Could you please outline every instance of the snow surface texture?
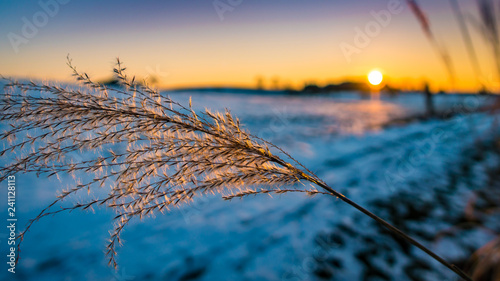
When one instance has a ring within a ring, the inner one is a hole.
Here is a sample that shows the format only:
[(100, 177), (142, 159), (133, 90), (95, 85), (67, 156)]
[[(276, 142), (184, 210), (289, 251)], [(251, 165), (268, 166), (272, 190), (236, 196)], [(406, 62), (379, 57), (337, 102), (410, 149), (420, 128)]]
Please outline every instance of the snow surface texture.
[[(120, 268), (116, 272), (108, 266), (104, 251), (114, 213), (102, 207), (93, 212), (76, 211), (41, 219), (26, 236), (16, 274), (8, 274), (5, 262), (0, 275), (0, 280), (104, 280), (108, 281), (141, 280), (391, 280), (454, 280), (454, 274), (418, 250), (399, 241), (348, 205), (327, 196), (308, 197), (296, 194), (285, 194), (278, 196), (258, 196), (227, 202), (216, 196), (200, 198), (190, 205), (153, 218), (132, 222), (122, 235), (125, 244), (119, 250), (118, 260)], [(348, 92), (334, 95), (300, 96), (178, 92), (169, 94), (174, 100), (186, 102), (191, 94), (195, 109), (206, 107), (216, 110), (228, 107), (252, 133), (272, 142), (289, 152), (331, 186), (406, 231), (450, 261), (464, 260), (472, 250), (481, 246), (494, 237), (480, 230), (463, 232), (437, 240), (433, 239), (440, 231), (448, 229), (462, 214), (472, 190), (484, 187), (488, 179), (488, 169), (499, 165), (498, 155), (492, 154), (471, 162), (477, 142), (487, 143), (493, 127), (493, 117), (486, 114), (457, 115), (447, 120), (432, 120), (388, 127), (383, 125), (394, 119), (424, 112), (424, 97), (418, 94), (407, 94), (379, 100), (370, 100)], [(74, 182), (67, 176), (60, 180), (19, 174), (17, 178), (17, 202), (18, 230), (54, 199), (57, 192)], [(451, 95), (436, 97), (437, 107), (441, 110), (458, 113), (473, 109), (488, 102), (488, 98)], [(0, 228), (0, 249), (4, 260), (7, 250), (6, 229)], [(7, 203), (5, 190), (0, 196), (0, 210), (5, 223)], [(86, 194), (82, 194), (74, 200), (85, 199)], [(467, 174), (460, 170), (467, 163)]]

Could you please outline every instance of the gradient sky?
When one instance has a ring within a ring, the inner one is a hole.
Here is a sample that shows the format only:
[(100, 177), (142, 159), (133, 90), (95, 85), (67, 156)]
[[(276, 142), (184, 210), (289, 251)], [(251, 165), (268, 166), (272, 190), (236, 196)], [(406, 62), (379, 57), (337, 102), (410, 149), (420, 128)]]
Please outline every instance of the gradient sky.
[[(314, 82), (322, 85), (347, 79), (362, 79), (371, 69), (378, 68), (385, 74), (389, 83), (398, 86), (408, 85), (414, 88), (427, 79), (435, 90), (452, 88), (445, 69), (421, 29), (419, 24), (403, 0), (403, 12), (392, 16), (390, 23), (371, 39), (371, 43), (352, 56), (349, 63), (340, 48), (341, 42), (354, 45), (355, 27), (363, 29), (373, 18), (370, 12), (387, 9), (388, 0), (339, 0), (335, 1), (317, 0), (302, 1), (296, 0), (219, 0), (223, 3), (241, 3), (223, 14), (222, 21), (215, 8), (213, 0), (137, 1), (128, 0), (96, 1), (63, 0), (67, 4), (58, 4), (58, 11), (47, 17), (48, 21), (43, 24), (43, 8), (38, 1), (0, 1), (0, 73), (6, 76), (24, 77), (65, 81), (70, 79), (70, 72), (66, 65), (66, 55), (70, 54), (76, 67), (99, 79), (110, 77), (115, 58), (119, 56), (131, 73), (139, 77), (156, 76), (161, 87), (232, 86), (254, 87), (258, 76), (263, 77), (264, 84), (269, 86), (274, 78), (279, 78), (279, 84), (301, 88), (305, 83)], [(461, 91), (475, 90), (478, 86), (448, 0), (419, 0), (420, 5), (427, 13), (436, 38), (449, 49), (457, 75), (458, 81), (454, 88)], [(485, 80), (497, 81), (490, 50), (475, 28), (470, 26)], [(12, 33), (23, 37), (24, 18), (33, 23), (36, 16), (42, 23), (33, 36), (19, 45), (17, 53), (11, 42)], [(472, 17), (477, 17), (475, 0), (460, 0), (463, 10)], [(43, 3), (60, 3), (55, 0), (42, 0)]]

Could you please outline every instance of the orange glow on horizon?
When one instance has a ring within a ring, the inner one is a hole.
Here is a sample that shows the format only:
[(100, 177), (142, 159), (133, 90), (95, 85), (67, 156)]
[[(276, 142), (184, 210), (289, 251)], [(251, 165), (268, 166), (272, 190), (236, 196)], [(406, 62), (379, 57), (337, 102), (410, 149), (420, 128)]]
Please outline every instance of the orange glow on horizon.
[[(391, 22), (369, 45), (347, 61), (339, 46), (343, 41), (352, 44), (355, 33), (352, 28), (364, 25), (371, 15), (363, 12), (347, 17), (332, 10), (332, 17), (307, 21), (234, 23), (223, 23), (175, 26), (155, 25), (148, 30), (140, 29), (106, 31), (105, 35), (98, 33), (65, 34), (65, 40), (56, 40), (60, 35), (50, 35), (48, 30), (55, 25), (50, 25), (27, 45), (22, 45), (19, 53), (14, 54), (8, 42), (0, 42), (0, 74), (22, 78), (68, 81), (73, 81), (65, 60), (68, 52), (80, 71), (85, 71), (96, 80), (110, 80), (115, 57), (119, 56), (127, 67), (128, 74), (154, 81), (156, 86), (167, 89), (193, 87), (227, 86), (257, 88), (260, 81), (264, 89), (301, 89), (307, 84), (325, 85), (347, 81), (366, 82), (366, 75), (374, 65), (384, 70), (384, 84), (405, 90), (422, 89), (424, 81), (428, 81), (432, 91), (476, 91), (480, 89), (480, 84), (472, 71), (461, 41), (460, 33), (453, 28), (443, 29), (446, 36), (443, 40), (447, 44), (456, 72), (456, 83), (452, 85), (440, 60), (413, 19), (402, 14), (394, 17)], [(479, 79), (491, 89), (498, 90), (500, 86), (489, 48), (475, 32), (472, 39), (477, 42), (476, 51), (484, 76)], [(433, 22), (437, 29), (449, 22), (443, 18), (442, 22)]]

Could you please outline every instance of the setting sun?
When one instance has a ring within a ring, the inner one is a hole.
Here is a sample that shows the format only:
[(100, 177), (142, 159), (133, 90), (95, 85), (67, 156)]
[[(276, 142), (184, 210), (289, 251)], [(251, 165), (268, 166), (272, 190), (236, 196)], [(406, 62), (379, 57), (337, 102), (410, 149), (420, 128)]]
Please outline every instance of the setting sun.
[(381, 72), (377, 70), (372, 70), (368, 75), (368, 82), (369, 80), (370, 84), (375, 85), (375, 86), (380, 84), (382, 82), (383, 78), (383, 76)]

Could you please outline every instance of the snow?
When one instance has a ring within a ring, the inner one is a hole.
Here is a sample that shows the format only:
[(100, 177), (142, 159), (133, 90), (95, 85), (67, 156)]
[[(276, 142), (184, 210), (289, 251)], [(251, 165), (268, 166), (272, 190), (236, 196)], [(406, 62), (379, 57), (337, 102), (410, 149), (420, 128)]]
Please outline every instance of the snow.
[[(191, 205), (130, 224), (123, 234), (124, 245), (119, 249), (119, 271), (108, 267), (104, 252), (114, 213), (103, 208), (90, 212), (76, 211), (45, 218), (35, 224), (23, 243), (20, 263), (14, 276), (4, 268), (0, 274), (2, 280), (224, 280), (320, 280), (315, 272), (328, 267), (334, 280), (363, 280), (364, 265), (355, 253), (365, 252), (367, 259), (373, 258), (374, 265), (395, 280), (408, 280), (409, 255), (423, 261), (431, 268), (422, 274), (427, 280), (452, 279), (453, 273), (412, 247), (408, 256), (391, 236), (385, 235), (369, 220), (339, 200), (323, 196), (309, 197), (297, 194), (278, 195), (249, 197), (242, 200), (224, 201), (218, 196), (199, 198)], [(186, 103), (191, 95), (195, 109), (211, 108), (218, 111), (227, 106), (253, 134), (264, 138), (283, 148), (337, 190), (388, 220), (407, 211), (400, 195), (419, 206), (432, 206), (427, 217), (410, 222), (407, 226), (425, 244), (449, 259), (465, 259), (470, 247), (480, 247), (493, 237), (481, 231), (468, 232), (462, 237), (449, 237), (435, 243), (425, 239), (425, 234), (434, 235), (452, 225), (443, 218), (456, 216), (463, 211), (472, 190), (479, 188), (487, 182), (487, 167), (499, 165), (498, 155), (489, 155), (482, 161), (473, 164), (469, 177), (457, 183), (452, 192), (447, 189), (451, 184), (448, 175), (461, 173), (458, 165), (477, 142), (488, 141), (494, 117), (481, 113), (460, 115), (444, 120), (418, 121), (404, 125), (384, 126), (388, 121), (424, 112), (424, 97), (416, 92), (371, 100), (349, 92), (328, 95), (302, 96), (214, 93), (176, 92), (168, 94), (175, 100)], [(61, 177), (61, 181), (19, 173), (17, 185), (18, 230), (53, 200), (57, 192), (74, 182), (68, 177)], [(461, 95), (441, 95), (435, 98), (438, 109), (461, 113), (489, 102), (487, 98)], [(7, 248), (4, 228), (0, 233), (1, 256), (5, 257)], [(446, 208), (436, 203), (436, 193), (450, 201)], [(0, 210), (7, 210), (4, 192), (0, 197)], [(376, 204), (388, 200), (393, 209)]]

